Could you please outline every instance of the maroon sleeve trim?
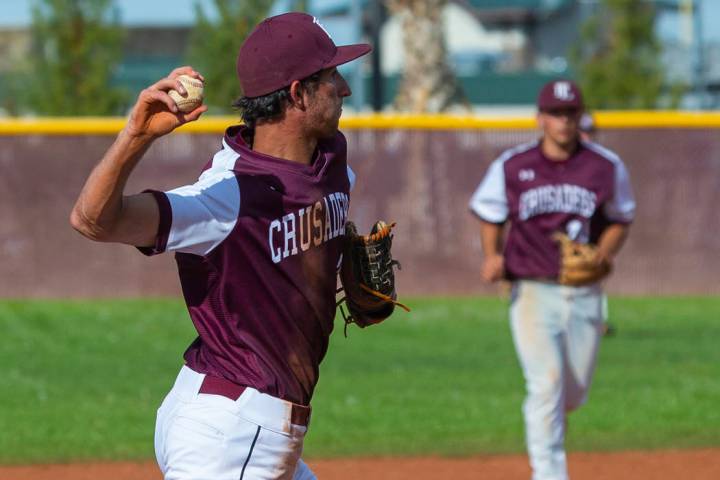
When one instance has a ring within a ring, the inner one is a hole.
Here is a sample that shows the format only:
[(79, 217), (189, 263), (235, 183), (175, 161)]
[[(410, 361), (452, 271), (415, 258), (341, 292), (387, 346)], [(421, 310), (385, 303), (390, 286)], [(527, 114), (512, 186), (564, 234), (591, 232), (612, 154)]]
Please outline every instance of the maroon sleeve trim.
[(142, 192), (152, 194), (159, 207), (160, 217), (155, 243), (152, 247), (136, 247), (143, 255), (151, 256), (163, 253), (166, 251), (172, 220), (172, 209), (168, 198), (165, 193), (154, 190), (146, 190)]

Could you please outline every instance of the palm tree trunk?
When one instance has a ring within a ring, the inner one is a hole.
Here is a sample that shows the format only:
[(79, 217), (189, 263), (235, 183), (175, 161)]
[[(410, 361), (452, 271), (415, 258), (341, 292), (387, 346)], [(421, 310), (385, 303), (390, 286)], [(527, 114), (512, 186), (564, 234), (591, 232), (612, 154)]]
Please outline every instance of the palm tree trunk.
[(447, 61), (447, 50), (444, 42), (442, 12), (449, 0), (384, 0), (388, 10), (401, 18), (403, 30), (403, 45), (405, 66), (395, 102), (395, 108), (401, 111), (420, 112), (439, 112), (447, 110), (452, 104), (465, 103), (463, 94)]

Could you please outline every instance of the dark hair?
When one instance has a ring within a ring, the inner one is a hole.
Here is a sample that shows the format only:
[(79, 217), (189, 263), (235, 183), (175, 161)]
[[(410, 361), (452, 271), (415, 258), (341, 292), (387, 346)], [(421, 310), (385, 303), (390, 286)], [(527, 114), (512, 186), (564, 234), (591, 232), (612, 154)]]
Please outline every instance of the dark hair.
[[(288, 86), (265, 95), (251, 98), (243, 96), (234, 101), (232, 105), (235, 109), (239, 110), (244, 124), (251, 128), (255, 127), (258, 121), (264, 121), (271, 120), (279, 116), (284, 112), (288, 102), (290, 94), (290, 87)], [(316, 92), (321, 71), (314, 74), (301, 80), (301, 88), (305, 89), (311, 93)]]

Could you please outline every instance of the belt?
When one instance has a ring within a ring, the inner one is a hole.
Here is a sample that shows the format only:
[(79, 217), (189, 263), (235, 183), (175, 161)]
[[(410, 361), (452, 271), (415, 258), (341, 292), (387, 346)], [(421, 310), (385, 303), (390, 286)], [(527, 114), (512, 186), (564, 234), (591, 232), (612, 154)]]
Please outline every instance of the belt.
[[(199, 390), (199, 393), (218, 395), (223, 396), (232, 400), (236, 401), (248, 387), (231, 382), (223, 378), (206, 375), (205, 376)], [(308, 426), (311, 411), (311, 407), (297, 404), (283, 400), (291, 405), (291, 416), (290, 420), (292, 424), (303, 426)]]

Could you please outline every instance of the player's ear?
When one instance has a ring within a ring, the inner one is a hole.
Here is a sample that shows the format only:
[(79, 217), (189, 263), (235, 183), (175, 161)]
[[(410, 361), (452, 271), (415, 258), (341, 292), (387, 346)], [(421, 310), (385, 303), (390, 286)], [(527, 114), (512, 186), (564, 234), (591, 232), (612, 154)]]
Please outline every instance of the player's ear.
[(544, 122), (545, 124), (543, 112), (539, 111), (538, 111), (536, 115), (536, 119), (538, 126), (542, 129), (545, 127)]
[(303, 110), (305, 109), (305, 103), (303, 95), (304, 91), (303, 87), (300, 81), (296, 80), (290, 84), (289, 91), (289, 98), (291, 105)]

